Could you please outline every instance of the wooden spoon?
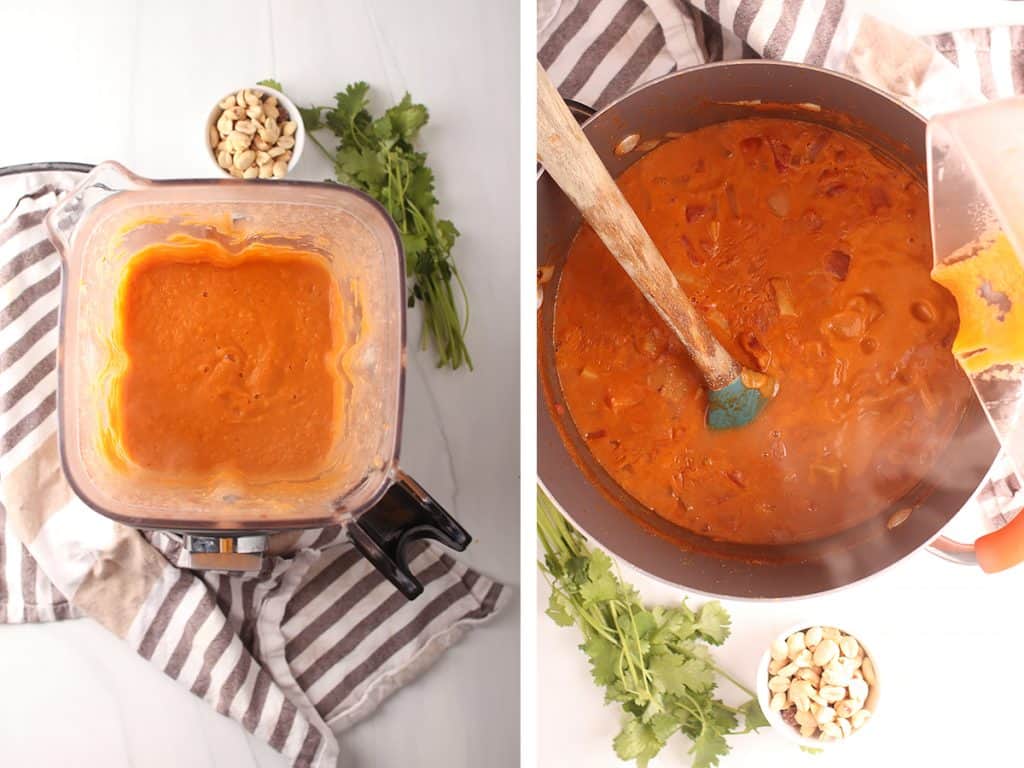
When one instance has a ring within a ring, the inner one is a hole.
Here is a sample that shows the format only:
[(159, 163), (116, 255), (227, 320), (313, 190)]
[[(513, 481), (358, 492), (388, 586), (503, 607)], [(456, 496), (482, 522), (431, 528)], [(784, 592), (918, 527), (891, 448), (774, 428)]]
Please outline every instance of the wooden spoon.
[(713, 335), (688, 298), (662, 256), (538, 62), (538, 157), (543, 166), (595, 231), (631, 279), (678, 337), (704, 378), (708, 396), (707, 424), (714, 430), (744, 426), (752, 420), (768, 400), (761, 390), (744, 382), (757, 380), (738, 364)]

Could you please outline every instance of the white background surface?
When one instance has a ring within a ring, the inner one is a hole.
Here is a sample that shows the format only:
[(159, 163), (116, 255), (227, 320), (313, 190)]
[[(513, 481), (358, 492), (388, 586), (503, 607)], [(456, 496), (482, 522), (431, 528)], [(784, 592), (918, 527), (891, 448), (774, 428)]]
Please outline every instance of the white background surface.
[[(476, 372), (434, 371), (431, 354), (410, 350), (401, 464), (454, 512), (477, 539), (464, 558), (507, 583), (518, 584), (518, 226), (518, 11), (515, 3), (436, 0), (428, 5), (395, 0), (358, 2), (64, 1), (0, 2), (5, 106), (0, 112), (0, 166), (32, 161), (62, 160), (94, 162), (115, 158), (145, 177), (215, 176), (202, 144), (204, 119), (222, 94), (266, 77), (278, 78), (295, 101), (325, 103), (347, 83), (364, 78), (376, 89), (376, 108), (389, 105), (407, 89), (432, 112), (422, 138), (438, 178), (440, 211), (463, 232), (455, 250), (473, 305), (469, 342)], [(15, 768), (158, 766), (282, 766), (284, 760), (142, 661), (96, 625), (78, 620), (56, 625), (0, 628), (0, 766)], [(341, 737), (343, 766), (518, 766), (519, 718), (518, 597), (501, 617), (470, 634), (420, 679), (385, 703), (376, 715)], [(334, 174), (309, 141), (294, 177), (319, 180)], [(410, 313), (409, 342), (418, 341), (419, 309)]]
[[(752, 688), (759, 659), (776, 634), (797, 623), (839, 622), (862, 638), (878, 659), (882, 676), (878, 717), (856, 738), (821, 755), (809, 755), (770, 730), (731, 739), (733, 752), (721, 762), (721, 768), (855, 768), (917, 765), (939, 768), (958, 766), (1022, 766), (1020, 705), (1024, 684), (1024, 662), (1019, 651), (1024, 637), (1024, 564), (1003, 574), (989, 575), (940, 560), (923, 551), (872, 579), (825, 598), (760, 603), (724, 601), (733, 619), (733, 637), (714, 654), (722, 667)], [(585, 655), (576, 647), (582, 638), (575, 628), (559, 628), (543, 614), (549, 594), (542, 578), (537, 587), (538, 706), (535, 716), (539, 768), (615, 768), (626, 765), (615, 757), (611, 742), (622, 724), (619, 705), (603, 706), (603, 691), (593, 684)], [(1024, 23), (1024, 2), (925, 0), (865, 0), (864, 7), (913, 34), (931, 34), (969, 26)], [(622, 577), (636, 585), (647, 603), (677, 603), (686, 593), (650, 578), (622, 562)], [(677, 735), (651, 764), (651, 768), (678, 768), (689, 765), (687, 741)], [(740, 704), (746, 696), (727, 683), (719, 690), (729, 704)]]

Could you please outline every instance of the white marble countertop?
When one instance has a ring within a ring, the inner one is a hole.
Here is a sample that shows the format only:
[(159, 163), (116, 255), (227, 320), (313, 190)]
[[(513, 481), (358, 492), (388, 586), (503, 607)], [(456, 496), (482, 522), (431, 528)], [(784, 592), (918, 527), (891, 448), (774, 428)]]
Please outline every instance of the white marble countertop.
[[(425, 7), (397, 0), (357, 2), (231, 2), (111, 0), (100, 3), (44, 0), (5, 5), (0, 67), (6, 73), (0, 129), (0, 166), (46, 160), (95, 162), (113, 158), (146, 177), (215, 176), (201, 142), (205, 116), (222, 93), (270, 76), (280, 80), (298, 103), (327, 102), (348, 82), (364, 79), (376, 89), (378, 107), (399, 99), (406, 88), (432, 112), (422, 139), (437, 175), (441, 209), (463, 232), (455, 251), (474, 306), (469, 342), (477, 369), (471, 373), (434, 370), (432, 357), (413, 348), (419, 336), (419, 309), (410, 312), (410, 347), (402, 457), (402, 466), (425, 485), (466, 525), (476, 539), (464, 559), (510, 584), (518, 585), (518, 371), (519, 159), (518, 10), (515, 3), (440, 0)], [(37, 626), (0, 627), (0, 766), (62, 766), (282, 766), (283, 759), (159, 673), (89, 621)], [(342, 736), (342, 765), (382, 768), (415, 765), (518, 766), (519, 658), (518, 599), (493, 623), (472, 632), (419, 680), (384, 703), (376, 715)], [(318, 180), (333, 175), (327, 163), (309, 143), (294, 176)], [(495, 408), (501, 392), (508, 402)]]

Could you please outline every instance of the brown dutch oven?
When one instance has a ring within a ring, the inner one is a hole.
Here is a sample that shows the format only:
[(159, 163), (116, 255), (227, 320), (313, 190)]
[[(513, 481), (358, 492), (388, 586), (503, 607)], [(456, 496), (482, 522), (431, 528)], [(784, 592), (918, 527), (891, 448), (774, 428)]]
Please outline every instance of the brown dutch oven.
[[(973, 400), (948, 448), (920, 484), (888, 510), (857, 527), (825, 539), (793, 545), (767, 547), (715, 542), (667, 522), (629, 497), (596, 463), (563, 406), (554, 362), (553, 333), (554, 298), (566, 252), (581, 222), (580, 215), (546, 174), (538, 178), (538, 267), (547, 266), (538, 297), (538, 472), (541, 485), (573, 522), (604, 547), (656, 578), (710, 595), (754, 599), (797, 597), (826, 592), (871, 576), (929, 544), (946, 556), (969, 555), (969, 548), (936, 537), (984, 481), (1000, 447), (980, 406)], [(619, 155), (613, 150), (626, 135), (639, 134), (641, 149), (647, 140), (751, 115), (783, 117), (822, 124), (861, 138), (911, 169), (923, 181), (926, 162), (926, 120), (904, 104), (852, 78), (804, 65), (757, 60), (711, 64), (668, 75), (631, 92), (587, 120), (583, 129), (614, 177), (641, 157), (642, 150)], [(887, 526), (894, 514), (912, 510), (901, 525)]]

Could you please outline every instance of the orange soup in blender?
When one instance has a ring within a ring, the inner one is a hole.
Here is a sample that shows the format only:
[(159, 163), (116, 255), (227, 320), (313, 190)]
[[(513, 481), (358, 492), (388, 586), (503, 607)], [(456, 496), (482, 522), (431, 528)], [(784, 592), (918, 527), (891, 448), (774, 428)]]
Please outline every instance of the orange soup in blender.
[(142, 469), (170, 478), (209, 478), (224, 474), (251, 483), (312, 477), (324, 468), (336, 439), (344, 400), (339, 372), (341, 296), (327, 263), (315, 254), (257, 242), (234, 254), (215, 241), (183, 237), (141, 249), (127, 264), (118, 292), (113, 344), (119, 367), (110, 396), (110, 426), (107, 453), (123, 456)]

